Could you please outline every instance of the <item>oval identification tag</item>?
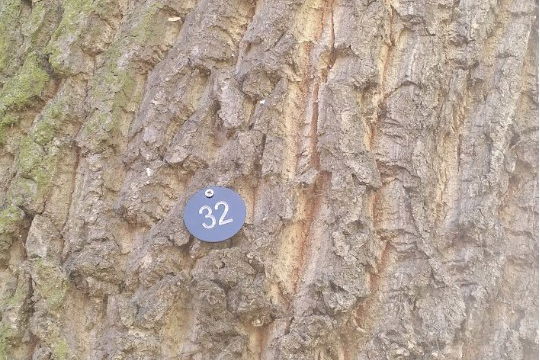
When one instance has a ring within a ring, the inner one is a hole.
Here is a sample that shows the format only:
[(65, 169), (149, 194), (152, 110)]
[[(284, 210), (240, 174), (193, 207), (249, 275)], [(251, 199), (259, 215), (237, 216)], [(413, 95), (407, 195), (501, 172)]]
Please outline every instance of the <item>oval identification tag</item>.
[(244, 224), (246, 215), (246, 207), (244, 202), (238, 193), (228, 188), (217, 186), (213, 186), (197, 191), (187, 202), (183, 214), (184, 223), (190, 233), (195, 237), (206, 242), (219, 242), (224, 241), (230, 238), (238, 232)]

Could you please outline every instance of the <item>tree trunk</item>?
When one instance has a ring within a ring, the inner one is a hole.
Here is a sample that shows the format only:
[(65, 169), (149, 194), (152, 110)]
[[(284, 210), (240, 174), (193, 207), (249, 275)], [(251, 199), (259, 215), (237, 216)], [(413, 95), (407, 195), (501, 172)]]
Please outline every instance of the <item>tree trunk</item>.
[[(162, 359), (221, 360), (528, 359), (538, 358), (538, 72), (537, 1), (285, 0), (1, 0), (0, 13), (0, 359)], [(183, 208), (190, 195), (211, 184), (234, 188), (247, 203), (247, 219), (241, 231), (231, 239), (217, 244), (202, 243), (187, 232), (182, 221)]]

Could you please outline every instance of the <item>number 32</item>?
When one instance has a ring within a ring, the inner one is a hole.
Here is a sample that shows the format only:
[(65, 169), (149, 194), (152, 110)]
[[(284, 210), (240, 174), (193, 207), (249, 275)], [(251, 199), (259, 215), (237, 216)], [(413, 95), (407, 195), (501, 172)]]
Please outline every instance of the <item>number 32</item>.
[[(202, 224), (204, 228), (209, 229), (214, 228), (216, 224), (216, 219), (212, 213), (212, 209), (207, 205), (203, 205), (199, 210), (199, 214), (203, 214), (206, 209), (206, 214), (204, 218), (206, 219), (210, 219), (210, 224), (203, 222)], [(225, 218), (229, 210), (229, 206), (227, 202), (221, 201), (215, 204), (214, 208), (217, 212), (220, 206), (224, 208), (223, 212), (219, 219), (218, 225), (224, 225), (233, 222), (232, 218), (227, 219)]]

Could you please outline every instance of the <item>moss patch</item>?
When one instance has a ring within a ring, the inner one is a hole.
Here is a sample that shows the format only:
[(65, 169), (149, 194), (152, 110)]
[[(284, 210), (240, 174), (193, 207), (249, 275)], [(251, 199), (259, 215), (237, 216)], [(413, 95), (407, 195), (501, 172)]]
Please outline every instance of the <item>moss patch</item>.
[[(40, 211), (46, 197), (51, 187), (61, 155), (61, 149), (54, 146), (45, 147), (36, 142), (31, 134), (25, 137), (20, 141), (17, 162), (17, 167), (19, 175), (11, 187), (8, 196), (11, 203), (16, 204), (24, 208), (32, 209), (32, 211)], [(40, 139), (47, 139), (53, 137), (53, 132), (51, 129), (50, 132), (41, 134)]]
[(2, 296), (2, 300), (0, 303), (0, 311), (4, 316), (0, 325), (0, 360), (7, 359), (13, 359), (11, 346), (13, 341), (14, 344), (18, 344), (21, 336), (22, 325), (21, 322), (25, 317), (25, 304), (30, 294), (30, 288), (29, 277), (25, 274), (18, 277), (16, 290), (11, 294), (0, 294)]
[(38, 185), (38, 187), (43, 187), (49, 184), (54, 172), (56, 165), (56, 155), (48, 153), (38, 143), (34, 142), (32, 138), (29, 136), (21, 140), (19, 149), (18, 166), (21, 176), (33, 179)]
[(69, 347), (65, 339), (61, 338), (56, 342), (52, 344), (52, 359), (57, 360), (64, 360), (68, 358), (69, 354)]
[[(63, 4), (63, 16), (58, 26), (52, 35), (50, 40), (46, 47), (46, 52), (50, 55), (49, 60), (55, 72), (62, 74), (69, 74), (77, 71), (76, 61), (73, 63), (73, 59), (78, 57), (70, 50), (73, 44), (78, 43), (85, 32), (89, 31), (87, 21), (92, 13), (106, 12), (114, 2), (109, 0), (65, 0)], [(79, 51), (79, 56), (83, 53)]]
[(85, 14), (91, 9), (93, 0), (68, 0), (63, 2), (64, 7), (62, 20), (52, 36), (53, 41), (61, 40), (64, 37), (70, 37), (74, 39), (75, 37), (81, 30), (79, 24), (82, 19), (86, 18)]
[(58, 264), (56, 264), (50, 260), (44, 259), (37, 259), (32, 264), (32, 278), (35, 284), (35, 290), (47, 304), (49, 310), (57, 310), (62, 304), (66, 294), (68, 285), (66, 276)]
[(19, 117), (13, 114), (3, 114), (5, 115), (0, 115), (0, 145), (4, 144), (7, 136), (6, 131), (16, 125), (19, 121)]
[(141, 45), (145, 45), (149, 43), (161, 43), (162, 34), (165, 28), (163, 22), (163, 18), (166, 16), (159, 16), (159, 14), (164, 5), (160, 3), (154, 3), (144, 10), (136, 26), (132, 29), (132, 34), (135, 38), (137, 43)]
[(11, 205), (0, 211), (0, 260), (7, 258), (7, 252), (14, 240), (18, 237), (21, 225), (23, 223), (25, 215), (23, 211), (19, 208), (15, 206)]
[(38, 56), (34, 53), (27, 55), (24, 63), (15, 76), (8, 81), (0, 91), (0, 112), (5, 112), (8, 110), (21, 110), (27, 106), (37, 97), (42, 93), (49, 79), (49, 75), (41, 65)]
[(0, 73), (2, 73), (9, 64), (10, 57), (17, 48), (17, 38), (18, 26), (21, 9), (21, 0), (3, 0), (0, 4)]
[(7, 135), (6, 133), (8, 129), (16, 125), (20, 120), (20, 116), (17, 112), (32, 105), (36, 98), (40, 96), (45, 88), (50, 78), (48, 74), (41, 64), (40, 60), (36, 54), (32, 53), (26, 58), (24, 63), (15, 76), (8, 80), (0, 91), (0, 145), (4, 143)]
[(3, 323), (0, 323), (0, 360), (10, 360), (9, 353), (9, 344), (10, 338), (12, 338), (14, 334), (13, 333), (12, 329), (7, 325)]
[(39, 1), (33, 3), (30, 19), (26, 20), (22, 23), (22, 30), (25, 36), (29, 37), (31, 39), (32, 47), (35, 49), (43, 49), (47, 44), (61, 19), (60, 5), (54, 2)]

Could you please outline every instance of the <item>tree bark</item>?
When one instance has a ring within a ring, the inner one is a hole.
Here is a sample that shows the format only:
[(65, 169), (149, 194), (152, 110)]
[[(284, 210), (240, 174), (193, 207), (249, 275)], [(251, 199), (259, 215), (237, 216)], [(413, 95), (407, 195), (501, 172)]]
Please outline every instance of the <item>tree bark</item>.
[[(536, 1), (286, 0), (1, 0), (0, 11), (0, 359), (179, 359), (200, 360), (259, 359), (263, 360), (486, 359), (538, 359), (538, 26)], [(208, 244), (191, 237), (183, 225), (182, 209), (190, 195), (211, 184), (234, 188), (247, 203), (247, 222), (238, 234), (223, 243)]]

